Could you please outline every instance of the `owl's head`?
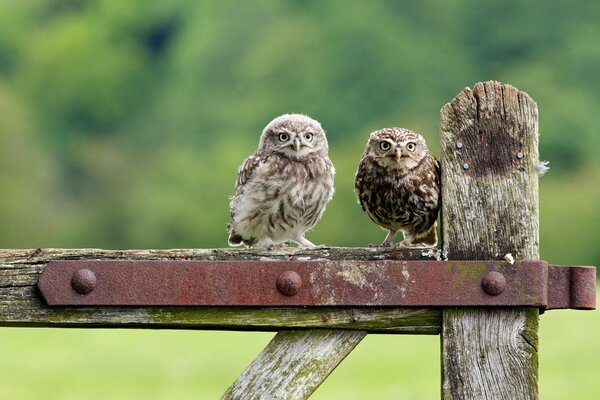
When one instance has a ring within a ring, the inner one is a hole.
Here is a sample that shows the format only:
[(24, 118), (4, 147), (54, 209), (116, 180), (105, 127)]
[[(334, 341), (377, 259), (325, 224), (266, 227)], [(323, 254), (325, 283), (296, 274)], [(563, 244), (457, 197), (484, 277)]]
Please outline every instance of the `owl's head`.
[(264, 129), (260, 139), (259, 149), (263, 150), (267, 149), (276, 152), (281, 153), (291, 158), (302, 158), (312, 153), (321, 152), (327, 154), (328, 148), (328, 143), (324, 131), (319, 122), (301, 114), (286, 114), (278, 117), (271, 121)]
[(404, 128), (385, 128), (371, 133), (363, 157), (370, 156), (375, 162), (384, 167), (400, 170), (406, 172), (418, 166), (421, 161), (428, 153), (427, 145), (423, 137), (419, 134)]

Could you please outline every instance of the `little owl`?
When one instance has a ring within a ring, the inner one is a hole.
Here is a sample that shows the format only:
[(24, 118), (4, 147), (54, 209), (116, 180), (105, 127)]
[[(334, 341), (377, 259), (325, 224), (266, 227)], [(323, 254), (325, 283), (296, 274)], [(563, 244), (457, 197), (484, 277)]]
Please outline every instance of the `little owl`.
[(362, 208), (373, 221), (389, 232), (382, 245), (391, 246), (397, 231), (402, 231), (405, 239), (399, 244), (404, 247), (419, 246), (435, 246), (437, 242), (436, 220), (440, 206), (440, 170), (439, 163), (429, 152), (424, 139), (421, 135), (404, 128), (387, 128), (371, 133), (355, 177), (355, 192)]
[(262, 133), (257, 151), (244, 161), (238, 172), (234, 195), (231, 200), (231, 220), (228, 227), (230, 245), (276, 245), (291, 241), (306, 247), (315, 247), (304, 236), (306, 231), (312, 228), (320, 218), (333, 195), (333, 182), (335, 170), (328, 156), (328, 142), (320, 123), (306, 116), (297, 114), (288, 114), (277, 117), (266, 126)]

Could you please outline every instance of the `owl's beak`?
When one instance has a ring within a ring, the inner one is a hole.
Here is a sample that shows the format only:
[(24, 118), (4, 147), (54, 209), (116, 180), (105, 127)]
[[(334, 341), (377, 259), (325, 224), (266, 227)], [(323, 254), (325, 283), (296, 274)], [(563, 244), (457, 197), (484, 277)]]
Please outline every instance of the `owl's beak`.
[(301, 142), (299, 138), (297, 137), (295, 137), (293, 142), (295, 150), (298, 151), (300, 150), (301, 146)]
[(401, 150), (402, 149), (398, 148), (396, 149), (395, 158), (396, 162), (399, 163), (402, 157)]

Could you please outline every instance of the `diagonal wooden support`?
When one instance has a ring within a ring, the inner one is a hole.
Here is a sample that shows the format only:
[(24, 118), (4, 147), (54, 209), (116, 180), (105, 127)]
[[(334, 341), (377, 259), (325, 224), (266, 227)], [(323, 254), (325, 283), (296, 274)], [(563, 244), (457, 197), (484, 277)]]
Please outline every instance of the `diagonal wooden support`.
[(307, 399), (337, 366), (358, 344), (366, 335), (367, 331), (329, 330), (307, 330), (305, 331), (281, 331), (246, 369), (221, 398), (222, 400), (245, 399), (253, 399), (269, 400), (276, 399)]
[[(509, 253), (516, 259), (539, 260), (538, 175), (537, 169), (539, 164), (537, 106), (528, 95), (511, 86), (492, 81), (476, 84), (473, 90), (466, 88), (441, 109), (441, 154), (443, 201), (442, 216), (443, 250), (450, 260), (480, 259), (502, 259)], [(484, 309), (476, 308), (466, 309), (447, 308), (443, 310), (442, 343), (442, 399), (537, 399), (538, 356), (537, 352), (538, 308)]]

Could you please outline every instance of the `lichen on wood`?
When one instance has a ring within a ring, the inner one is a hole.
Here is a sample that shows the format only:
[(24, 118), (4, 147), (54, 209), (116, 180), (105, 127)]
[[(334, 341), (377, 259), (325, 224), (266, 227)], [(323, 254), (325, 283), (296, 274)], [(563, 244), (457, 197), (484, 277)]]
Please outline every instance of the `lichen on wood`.
[[(538, 174), (537, 167), (539, 163), (537, 105), (528, 95), (511, 86), (491, 81), (476, 84), (473, 90), (466, 88), (441, 109), (442, 224), (443, 250), (450, 260), (481, 259), (501, 259), (509, 252), (517, 260), (539, 260)], [(483, 309), (478, 308), (447, 308), (443, 310), (442, 343), (442, 399), (537, 399), (537, 332), (538, 310), (534, 308)]]
[(195, 249), (147, 250), (52, 249), (0, 250), (0, 326), (92, 327), (197, 329), (266, 330), (281, 331), (224, 395), (223, 399), (302, 399), (308, 397), (367, 333), (394, 333), (437, 334), (440, 330), (441, 313), (440, 309), (381, 307), (95, 307), (48, 307), (36, 287), (37, 279), (49, 261), (86, 259), (103, 260), (351, 260), (418, 260), (436, 258), (437, 252), (420, 249), (347, 248), (321, 248), (315, 249), (285, 248), (276, 250), (258, 249)]
[(37, 278), (49, 261), (54, 260), (100, 259), (105, 260), (254, 260), (280, 259), (291, 260), (353, 260), (426, 259), (421, 250), (403, 250), (372, 248), (324, 248), (312, 250), (297, 248), (289, 248), (270, 251), (263, 249), (200, 249), (144, 250), (52, 249), (0, 250), (0, 326), (84, 327), (89, 326), (127, 328), (212, 329), (274, 331), (285, 329), (307, 329), (311, 328), (364, 330), (374, 333), (400, 333), (437, 334), (440, 330), (441, 310), (426, 308), (369, 307), (127, 307), (47, 307), (36, 287)]
[(261, 400), (284, 399), (304, 399), (309, 397), (313, 392), (367, 334), (363, 331), (327, 330), (311, 330), (309, 331), (292, 331), (280, 332), (276, 336), (221, 397), (222, 400), (244, 399)]

